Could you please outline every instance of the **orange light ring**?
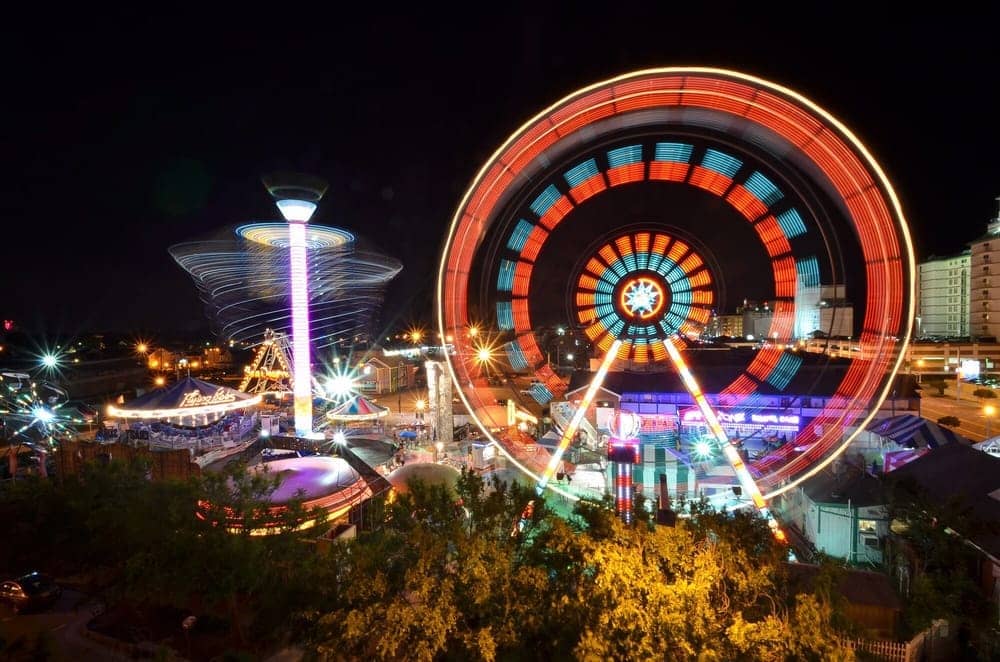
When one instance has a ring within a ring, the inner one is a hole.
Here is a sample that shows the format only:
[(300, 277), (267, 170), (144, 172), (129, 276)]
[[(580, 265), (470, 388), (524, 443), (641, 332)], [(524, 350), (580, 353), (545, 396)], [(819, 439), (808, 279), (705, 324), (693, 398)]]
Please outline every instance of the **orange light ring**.
[[(528, 122), (494, 153), (463, 197), (450, 226), (438, 272), (438, 325), (443, 336), (467, 323), (467, 287), (472, 261), (495, 209), (515, 180), (549, 147), (585, 127), (608, 117), (657, 108), (686, 107), (702, 108), (742, 118), (781, 138), (818, 168), (846, 208), (857, 233), (866, 266), (868, 291), (860, 343), (869, 359), (865, 366), (854, 365), (836, 393), (846, 406), (823, 417), (824, 430), (812, 447), (836, 452), (812, 463), (807, 471), (767, 497), (789, 489), (830, 462), (857, 434), (842, 435), (843, 427), (828, 424), (848, 422), (861, 427), (873, 418), (877, 405), (887, 396), (891, 381), (903, 358), (899, 349), (909, 341), (914, 306), (913, 247), (898, 199), (883, 171), (865, 147), (842, 123), (811, 101), (789, 89), (761, 79), (731, 71), (703, 68), (667, 68), (635, 72), (590, 86), (558, 102)], [(468, 366), (446, 359), (455, 382), (467, 384)], [(859, 416), (851, 406), (863, 401), (867, 412)], [(474, 413), (465, 389), (458, 394)], [(491, 440), (491, 436), (473, 412), (473, 418)], [(774, 473), (775, 481), (790, 477)]]

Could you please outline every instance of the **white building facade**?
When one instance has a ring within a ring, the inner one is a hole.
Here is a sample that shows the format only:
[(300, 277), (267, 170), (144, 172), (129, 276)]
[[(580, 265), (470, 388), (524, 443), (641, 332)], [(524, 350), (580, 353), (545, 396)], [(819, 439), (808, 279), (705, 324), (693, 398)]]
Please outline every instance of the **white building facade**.
[(987, 234), (971, 242), (971, 284), (969, 323), (971, 336), (990, 336), (1000, 338), (1000, 272), (1000, 213), (988, 223)]
[[(972, 276), (971, 266), (973, 258), (968, 250), (959, 255), (929, 259), (918, 266), (919, 290), (918, 316), (919, 320), (918, 335), (925, 338), (966, 337), (970, 335), (971, 288)], [(996, 246), (1000, 251), (1000, 236)]]

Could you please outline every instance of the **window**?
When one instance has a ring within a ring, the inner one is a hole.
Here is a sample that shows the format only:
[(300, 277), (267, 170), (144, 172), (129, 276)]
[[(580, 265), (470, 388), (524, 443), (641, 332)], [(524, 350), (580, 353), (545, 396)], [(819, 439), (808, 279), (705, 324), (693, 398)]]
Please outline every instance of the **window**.
[(876, 520), (868, 519), (858, 519), (858, 529), (860, 532), (864, 532), (868, 531), (872, 532), (876, 532), (877, 528)]
[(984, 274), (988, 274), (989, 272), (989, 267), (988, 265), (984, 265), (983, 268), (983, 272)]
[(988, 254), (983, 256), (984, 258), (984, 262), (988, 262), (990, 261), (990, 257)]

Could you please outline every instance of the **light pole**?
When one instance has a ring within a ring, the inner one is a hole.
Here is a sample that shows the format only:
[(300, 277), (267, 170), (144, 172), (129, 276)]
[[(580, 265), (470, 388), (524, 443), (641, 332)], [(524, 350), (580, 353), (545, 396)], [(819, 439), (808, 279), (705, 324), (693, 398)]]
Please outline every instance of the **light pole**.
[(996, 414), (996, 408), (992, 405), (987, 404), (983, 408), (983, 412), (985, 419), (985, 435), (986, 439), (990, 439), (990, 424), (991, 418)]

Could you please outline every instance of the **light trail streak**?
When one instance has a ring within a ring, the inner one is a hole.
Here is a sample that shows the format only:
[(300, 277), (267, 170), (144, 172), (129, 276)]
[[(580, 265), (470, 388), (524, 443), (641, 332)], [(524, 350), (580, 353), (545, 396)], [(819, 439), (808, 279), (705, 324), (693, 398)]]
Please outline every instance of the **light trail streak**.
[(767, 507), (766, 502), (743, 460), (726, 435), (714, 411), (709, 404), (697, 382), (671, 339), (666, 339), (665, 345), (669, 356), (686, 387), (699, 408), (705, 421), (718, 443), (720, 450), (734, 471), (745, 495), (749, 496), (760, 514), (764, 517), (774, 536), (781, 541), (785, 541), (785, 535), (778, 525), (776, 520)]
[(570, 442), (574, 437), (585, 415), (586, 411), (601, 385), (622, 344), (622, 340), (615, 340), (605, 355), (599, 368), (572, 418), (564, 431), (559, 443), (537, 485), (536, 490), (539, 494), (543, 492), (549, 481), (556, 471), (564, 453)]

